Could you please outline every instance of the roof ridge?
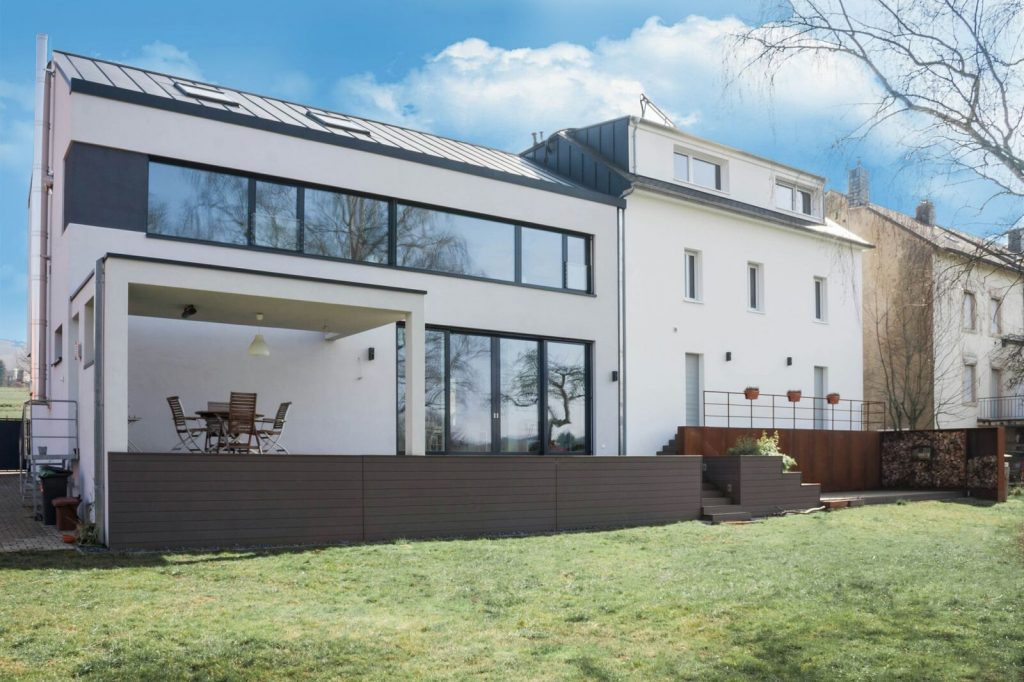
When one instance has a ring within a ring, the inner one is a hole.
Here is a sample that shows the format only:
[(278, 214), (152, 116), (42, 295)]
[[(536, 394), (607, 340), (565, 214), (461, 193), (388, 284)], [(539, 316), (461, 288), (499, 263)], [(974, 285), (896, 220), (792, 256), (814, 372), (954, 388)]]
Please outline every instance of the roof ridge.
[(63, 50), (53, 49), (51, 52), (119, 67), (127, 67), (144, 73), (167, 77), (176, 81), (185, 81), (191, 83), (229, 90), (250, 96), (269, 99), (302, 108), (319, 110), (323, 112), (411, 132), (495, 152), (528, 162), (539, 170), (546, 171), (542, 166), (516, 153), (490, 146), (435, 133), (416, 129), (408, 126), (392, 123), (331, 109), (316, 105), (293, 101), (272, 95), (262, 94), (234, 87), (141, 67), (130, 64), (97, 57), (93, 57)]

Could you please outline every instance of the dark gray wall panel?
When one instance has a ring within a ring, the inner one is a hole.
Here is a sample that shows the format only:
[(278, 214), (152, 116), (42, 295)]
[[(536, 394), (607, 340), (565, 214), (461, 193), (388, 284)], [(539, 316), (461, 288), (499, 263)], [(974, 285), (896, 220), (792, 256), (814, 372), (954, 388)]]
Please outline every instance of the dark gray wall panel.
[(77, 142), (72, 142), (65, 159), (64, 198), (64, 225), (76, 223), (138, 231), (146, 231), (148, 192), (148, 159), (146, 155)]

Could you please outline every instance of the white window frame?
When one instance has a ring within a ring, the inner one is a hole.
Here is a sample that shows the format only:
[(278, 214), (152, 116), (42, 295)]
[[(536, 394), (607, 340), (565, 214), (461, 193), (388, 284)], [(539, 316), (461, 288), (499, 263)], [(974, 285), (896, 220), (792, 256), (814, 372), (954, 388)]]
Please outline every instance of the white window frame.
[[(726, 194), (728, 190), (728, 164), (726, 159), (721, 158), (701, 153), (696, 153), (689, 149), (681, 148), (675, 148), (673, 158), (673, 178), (677, 181), (704, 190)], [(700, 184), (693, 181), (693, 162), (695, 158), (700, 161), (717, 166), (718, 170), (717, 176), (718, 182), (718, 187), (711, 187)], [(676, 161), (679, 156), (686, 157), (686, 177), (680, 177), (676, 172)]]
[[(962, 319), (962, 323), (964, 331), (973, 332), (977, 332), (977, 298), (974, 292), (965, 289), (963, 297), (961, 313)], [(970, 301), (970, 320), (967, 319), (967, 309), (968, 301)]]
[(993, 336), (1001, 336), (1003, 327), (1001, 311), (1003, 299), (995, 296), (990, 296), (989, 334)]
[(814, 321), (822, 323), (828, 323), (828, 294), (827, 277), (815, 276), (813, 279), (814, 312)]
[(963, 404), (968, 405), (973, 405), (977, 403), (977, 365), (975, 361), (965, 361), (963, 366), (962, 385), (961, 389)]
[[(764, 313), (765, 307), (764, 264), (755, 262), (748, 262), (745, 275), (746, 279), (746, 304), (748, 312)], [(756, 271), (754, 279), (751, 279), (751, 273), (752, 269)], [(756, 305), (750, 306), (752, 298)], [(752, 291), (752, 286), (755, 287)]]
[[(702, 260), (702, 251), (691, 249), (684, 250), (684, 300), (691, 302), (703, 302), (703, 288), (702, 277), (703, 273)], [(693, 280), (693, 292), (690, 286), (691, 276)]]
[[(783, 179), (776, 179), (773, 187), (772, 198), (772, 204), (776, 209), (790, 212), (803, 216), (815, 216), (816, 193), (815, 189), (800, 185), (796, 183)], [(779, 206), (776, 200), (775, 191), (775, 187), (783, 187), (791, 191), (791, 199), (789, 208)], [(801, 192), (809, 195), (809, 207), (810, 211), (806, 214), (802, 209), (802, 201), (798, 207), (798, 198)]]

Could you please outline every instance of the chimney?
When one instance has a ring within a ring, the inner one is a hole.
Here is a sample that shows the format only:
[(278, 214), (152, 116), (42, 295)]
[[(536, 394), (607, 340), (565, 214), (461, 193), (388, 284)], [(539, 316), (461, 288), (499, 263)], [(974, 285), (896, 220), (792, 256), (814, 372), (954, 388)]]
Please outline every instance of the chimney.
[(1007, 247), (1009, 251), (1020, 254), (1020, 253), (1024, 252), (1024, 245), (1022, 245), (1022, 236), (1024, 236), (1024, 228), (1013, 228), (1007, 231)]
[(935, 212), (934, 205), (929, 200), (925, 199), (918, 204), (916, 211), (916, 220), (927, 225), (934, 225), (935, 219)]
[(870, 184), (868, 171), (862, 167), (858, 159), (857, 165), (854, 169), (850, 170), (848, 176), (848, 202), (850, 207), (863, 206), (867, 206), (870, 202)]

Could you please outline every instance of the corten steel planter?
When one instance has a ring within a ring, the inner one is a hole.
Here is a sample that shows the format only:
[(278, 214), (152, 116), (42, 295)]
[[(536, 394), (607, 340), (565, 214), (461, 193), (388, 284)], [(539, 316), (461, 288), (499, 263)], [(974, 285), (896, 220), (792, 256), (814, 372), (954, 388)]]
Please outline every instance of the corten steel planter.
[(835, 405), (839, 403), (840, 399), (840, 394), (836, 393), (831, 393), (826, 396), (827, 403), (831, 405)]
[(791, 390), (787, 392), (787, 399), (791, 402), (799, 402), (802, 397), (802, 391), (798, 390)]
[(759, 398), (759, 388), (755, 387), (747, 387), (744, 391), (744, 395), (747, 400), (755, 400)]

